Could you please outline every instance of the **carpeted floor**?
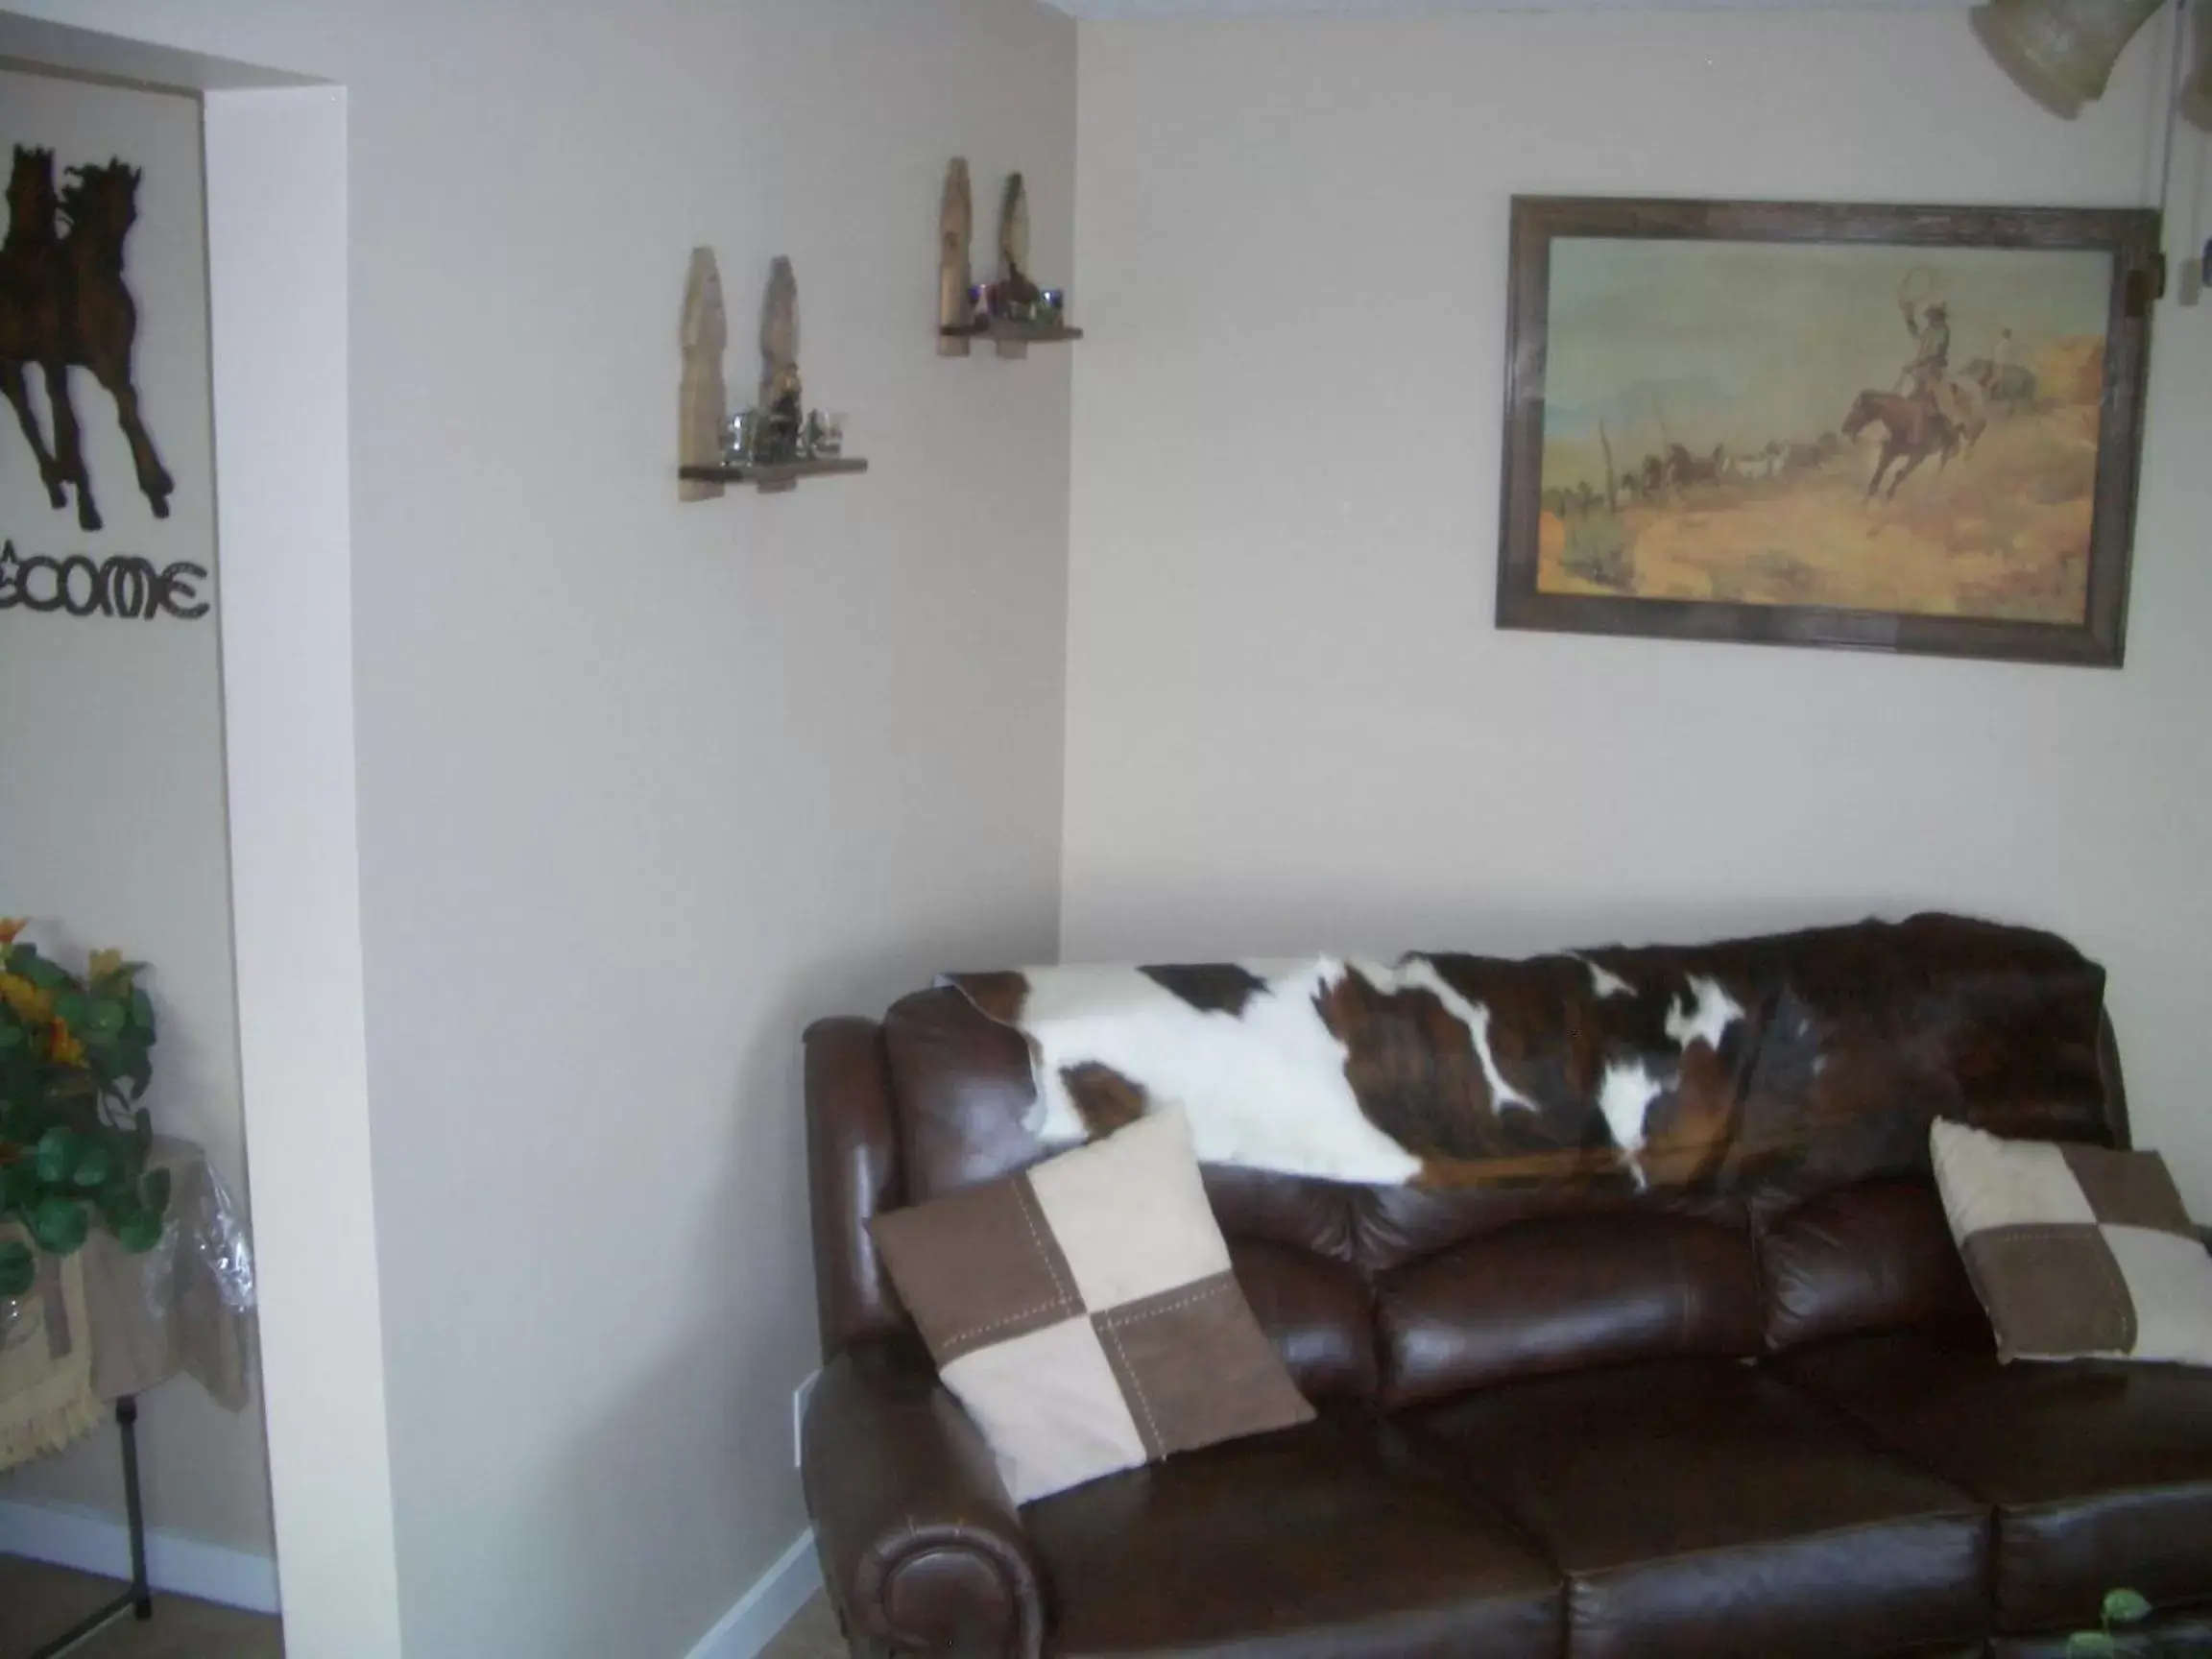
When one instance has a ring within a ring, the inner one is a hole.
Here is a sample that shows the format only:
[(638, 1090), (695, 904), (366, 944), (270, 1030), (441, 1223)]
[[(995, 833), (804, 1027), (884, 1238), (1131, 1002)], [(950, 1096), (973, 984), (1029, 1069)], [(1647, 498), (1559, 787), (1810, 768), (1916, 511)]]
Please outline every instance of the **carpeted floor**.
[[(71, 1659), (282, 1659), (281, 1628), (278, 1621), (172, 1596), (157, 1597), (155, 1619), (145, 1624), (122, 1621), (72, 1651)], [(22, 1659), (90, 1613), (120, 1588), (109, 1580), (0, 1555), (0, 1659)], [(847, 1659), (847, 1649), (824, 1597), (818, 1594), (766, 1648), (760, 1659)]]
[[(283, 1645), (279, 1621), (172, 1596), (157, 1596), (154, 1620), (144, 1623), (122, 1620), (71, 1651), (73, 1659), (281, 1659)], [(82, 1620), (122, 1589), (114, 1581), (9, 1556), (0, 1556), (0, 1659), (23, 1659)]]
[(760, 1659), (848, 1659), (848, 1650), (825, 1597), (819, 1592), (763, 1651)]

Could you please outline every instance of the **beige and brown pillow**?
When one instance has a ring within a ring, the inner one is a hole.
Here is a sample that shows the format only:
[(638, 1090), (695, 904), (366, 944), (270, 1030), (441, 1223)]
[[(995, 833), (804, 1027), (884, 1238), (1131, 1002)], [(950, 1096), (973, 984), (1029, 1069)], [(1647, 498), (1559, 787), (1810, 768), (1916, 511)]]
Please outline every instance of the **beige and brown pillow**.
[(1188, 1125), (1179, 1112), (1164, 1111), (1015, 1176), (876, 1218), (870, 1224), (895, 1284), (950, 1387), (980, 1425), (1018, 1504), (1179, 1452), (1310, 1421), (1313, 1414), (1248, 1308), (1203, 1189)]
[(2003, 1360), (2098, 1358), (2212, 1365), (2212, 1259), (2194, 1229), (2164, 1162), (2155, 1154), (2038, 1142), (2013, 1142), (1940, 1119), (1933, 1126), (1932, 1150), (1939, 1190), (1971, 1282), (1990, 1318)]

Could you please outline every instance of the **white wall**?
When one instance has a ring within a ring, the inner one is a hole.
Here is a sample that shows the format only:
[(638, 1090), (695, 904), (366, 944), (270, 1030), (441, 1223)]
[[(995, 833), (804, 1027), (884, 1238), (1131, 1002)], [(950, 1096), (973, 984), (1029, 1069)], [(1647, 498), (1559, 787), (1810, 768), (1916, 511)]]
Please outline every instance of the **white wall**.
[[(1039, 269), (1070, 269), (1075, 25), (1022, 0), (747, 0), (723, 6), (226, 0), (182, 12), (158, 0), (35, 0), (31, 12), (342, 82), (349, 116), (354, 674), (373, 1154), (402, 1623), (409, 1655), (681, 1653), (803, 1525), (789, 1456), (788, 1396), (814, 1358), (797, 1090), (797, 1028), (808, 1016), (878, 1005), (946, 962), (1035, 958), (1056, 948), (1069, 389), (1066, 354), (943, 362), (933, 352), (936, 200), (947, 156), (965, 151), (985, 192), (1016, 165), (1030, 175)], [(716, 245), (734, 320), (732, 385), (751, 383), (750, 319), (772, 254), (797, 261), (810, 394), (842, 410), (870, 476), (685, 507), (673, 499), (677, 321), (687, 249)]]
[[(162, 1130), (201, 1142), (243, 1206), (245, 1168), (233, 995), (217, 620), (70, 618), (0, 611), (0, 912), (37, 918), (36, 939), (81, 968), (85, 949), (112, 945), (154, 966), (147, 981), (162, 1021), (148, 1104)], [(145, 170), (126, 255), (139, 320), (134, 368), (145, 418), (177, 486), (168, 520), (156, 520), (140, 492), (108, 397), (84, 371), (72, 374), (72, 394), (105, 529), (83, 533), (72, 511), (53, 512), (12, 414), (0, 421), (0, 531), (21, 557), (130, 554), (216, 567), (199, 107), (187, 98), (0, 72), (0, 164), (18, 143), (55, 149), (57, 170), (121, 157)], [(232, 1416), (184, 1380), (143, 1401), (142, 1446), (149, 1524), (158, 1529), (257, 1553), (270, 1549), (267, 1476), (259, 1405)], [(117, 1438), (105, 1431), (62, 1455), (0, 1476), (0, 1502), (43, 1502), (123, 1512)]]
[(2212, 1214), (2212, 1119), (2201, 1111), (2201, 1032), (2212, 998), (2212, 901), (2201, 859), (2212, 825), (2212, 571), (2201, 528), (2212, 510), (2212, 309), (2160, 311), (2127, 669), (2121, 673), (1513, 633), (1492, 628), (1508, 199), (1515, 192), (2118, 204), (2141, 201), (2152, 73), (2147, 42), (2128, 58), (2106, 101), (2072, 126), (2044, 116), (1985, 60), (1958, 12), (1697, 13), (1085, 24), (1081, 51), (1078, 279), (1088, 338), (1076, 366), (1064, 938), (1071, 959), (1434, 944), (1509, 952), (1621, 937), (1679, 939), (1937, 904), (2059, 927), (2106, 963), (2142, 1137), (2173, 1152), (2189, 1197)]
[[(346, 63), (355, 165), (355, 601), (370, 1060), (403, 1621), (409, 1655), (671, 1653), (708, 1625), (801, 1528), (787, 1403), (815, 1358), (797, 1062), (805, 1019), (881, 1003), (949, 960), (997, 960), (1056, 948), (1069, 390), (1066, 354), (949, 363), (933, 352), (935, 216), (947, 156), (966, 152), (980, 180), (1029, 171), (1041, 270), (1067, 270), (1071, 233), (1074, 26), (1022, 0), (787, 0), (731, 6), (446, 5), (384, 6)], [(673, 491), (677, 314), (689, 245), (716, 246), (733, 322), (729, 381), (742, 394), (758, 376), (752, 325), (772, 254), (795, 259), (809, 395), (843, 411), (868, 476), (680, 507)]]

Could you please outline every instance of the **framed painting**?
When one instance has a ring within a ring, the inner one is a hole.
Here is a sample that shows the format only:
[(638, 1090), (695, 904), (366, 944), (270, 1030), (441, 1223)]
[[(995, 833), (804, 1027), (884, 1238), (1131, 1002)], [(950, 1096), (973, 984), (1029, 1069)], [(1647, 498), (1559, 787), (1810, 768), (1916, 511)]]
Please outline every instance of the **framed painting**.
[(1893, 206), (1521, 197), (1513, 202), (1499, 625), (1512, 628), (1828, 646), (2115, 666), (2121, 663), (2158, 223), (2151, 210)]

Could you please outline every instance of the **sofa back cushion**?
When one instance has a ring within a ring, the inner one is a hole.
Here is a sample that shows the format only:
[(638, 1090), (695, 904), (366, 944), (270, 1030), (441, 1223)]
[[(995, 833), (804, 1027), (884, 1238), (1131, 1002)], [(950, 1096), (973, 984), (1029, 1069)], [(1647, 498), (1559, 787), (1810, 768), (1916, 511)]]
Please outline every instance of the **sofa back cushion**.
[(1310, 1400), (1371, 1400), (1377, 1392), (1379, 1374), (1369, 1287), (1351, 1265), (1300, 1248), (1248, 1237), (1230, 1237), (1231, 1264), (1250, 1308), (1303, 1393)]
[(902, 1165), (907, 1200), (917, 1203), (1011, 1174), (1044, 1159), (1050, 1151), (1023, 1123), (1036, 1098), (1027, 1050), (1020, 1033), (984, 1017), (955, 991), (941, 988), (906, 997), (891, 1006), (883, 1024), (891, 1085), (896, 1098)]
[(1384, 1403), (1393, 1408), (1514, 1379), (1604, 1364), (1690, 1356), (1746, 1358), (1758, 1353), (1761, 1339), (1760, 1295), (1749, 1234), (1741, 1216), (1728, 1221), (1651, 1210), (1565, 1214), (1517, 1223), (1460, 1242), (1384, 1275), (1376, 1282)]
[(1859, 1333), (1970, 1322), (1980, 1311), (1953, 1242), (1935, 1184), (1925, 1177), (1865, 1182), (1816, 1196), (1784, 1212), (1762, 1230), (1758, 1243), (1764, 1296), (1764, 1339), (1770, 1352)]
[[(2103, 973), (2048, 937), (1936, 918), (1655, 953), (1615, 952), (1622, 964), (1648, 953), (1722, 976), (1745, 1013), (1725, 1103), (1749, 1143), (1786, 1149), (1683, 1180), (1537, 1181), (1368, 1188), (1217, 1166), (1205, 1170), (1206, 1189), (1248, 1300), (1309, 1396), (1417, 1398), (1511, 1376), (1670, 1354), (1752, 1354), (1857, 1331), (1930, 1322), (1964, 1307), (1955, 1253), (1927, 1189), (1926, 1120), (1942, 1111), (2009, 1133), (2125, 1142), (2124, 1096), (2100, 1007)], [(883, 1204), (917, 1204), (1026, 1168), (1052, 1152), (1030, 1126), (1038, 1099), (1023, 1034), (949, 986), (899, 1001), (881, 1024), (881, 1075), (897, 1168), (828, 1214), (845, 1230)], [(1541, 1094), (1544, 1055), (1503, 1043), (1497, 1052)], [(902, 1310), (871, 1271), (860, 1305), (877, 1320)], [(1801, 1128), (1821, 1136), (1819, 1159), (1788, 1157)], [(823, 1155), (816, 1179), (847, 1180), (849, 1158)], [(1807, 1048), (1808, 1011), (1822, 1015), (1817, 1055)], [(1802, 1077), (1784, 1063), (1804, 1049)], [(826, 1334), (851, 1326), (826, 1314)]]

